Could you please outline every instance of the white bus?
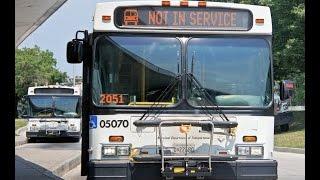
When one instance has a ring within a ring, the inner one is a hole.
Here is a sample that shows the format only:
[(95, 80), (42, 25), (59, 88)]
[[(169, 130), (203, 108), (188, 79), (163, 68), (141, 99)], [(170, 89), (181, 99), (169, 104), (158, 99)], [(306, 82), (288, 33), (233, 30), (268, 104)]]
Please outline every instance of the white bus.
[(79, 141), (81, 137), (81, 91), (80, 87), (76, 87), (55, 85), (50, 85), (46, 86), (37, 86), (28, 88), (28, 95), (26, 96), (27, 104), (27, 116), (28, 123), (27, 127), (26, 136), (29, 142), (34, 142), (35, 139), (40, 138), (47, 138), (66, 137), (71, 138), (76, 141)]
[[(277, 179), (277, 161), (273, 158), (274, 135), (273, 75), (272, 54), (272, 21), (269, 7), (241, 4), (198, 1), (111, 1), (97, 4), (94, 15), (93, 32), (77, 31), (75, 38), (67, 44), (67, 59), (69, 63), (83, 63), (83, 125), (81, 174), (91, 179), (170, 179), (178, 177), (188, 177), (210, 179)], [(78, 33), (83, 33), (83, 38), (78, 38)]]

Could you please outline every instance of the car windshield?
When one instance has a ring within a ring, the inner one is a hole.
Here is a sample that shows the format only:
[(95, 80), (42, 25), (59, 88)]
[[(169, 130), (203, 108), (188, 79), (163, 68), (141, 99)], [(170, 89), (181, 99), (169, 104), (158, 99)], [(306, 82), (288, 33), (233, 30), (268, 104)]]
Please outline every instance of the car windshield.
[(76, 118), (80, 117), (80, 110), (81, 112), (80, 103), (80, 98), (75, 96), (30, 96), (29, 98), (30, 110), (30, 116), (33, 117), (57, 117), (72, 118)]
[(208, 106), (216, 104), (220, 106), (251, 106), (260, 107), (269, 105), (270, 101), (272, 100), (270, 56), (270, 47), (266, 40), (258, 38), (215, 38), (193, 38), (188, 42), (187, 49), (188, 72), (192, 74), (195, 78), (209, 94), (210, 98), (204, 98), (200, 91), (194, 84), (192, 80), (189, 80), (188, 101), (191, 104), (195, 106)]
[[(175, 79), (179, 71), (181, 59), (180, 54), (181, 44), (175, 37), (154, 37), (132, 36), (99, 36), (95, 42), (95, 49), (93, 71), (92, 97), (95, 104), (101, 106), (113, 105), (114, 106), (149, 106), (158, 101), (160, 105), (169, 106), (175, 104), (178, 100), (178, 84)], [(159, 99), (157, 98), (163, 94), (163, 98)]]

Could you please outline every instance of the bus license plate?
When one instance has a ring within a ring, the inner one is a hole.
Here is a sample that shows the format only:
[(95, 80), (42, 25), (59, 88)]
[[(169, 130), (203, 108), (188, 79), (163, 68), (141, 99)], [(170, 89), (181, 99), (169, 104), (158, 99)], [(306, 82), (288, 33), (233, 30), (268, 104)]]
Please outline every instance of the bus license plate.
[(186, 153), (187, 150), (187, 153), (192, 153), (196, 150), (195, 149), (194, 145), (188, 145), (187, 147), (184, 145), (175, 145), (174, 152), (179, 154), (183, 154)]
[(58, 127), (58, 123), (56, 122), (52, 122), (48, 123), (48, 128), (51, 129), (56, 129)]

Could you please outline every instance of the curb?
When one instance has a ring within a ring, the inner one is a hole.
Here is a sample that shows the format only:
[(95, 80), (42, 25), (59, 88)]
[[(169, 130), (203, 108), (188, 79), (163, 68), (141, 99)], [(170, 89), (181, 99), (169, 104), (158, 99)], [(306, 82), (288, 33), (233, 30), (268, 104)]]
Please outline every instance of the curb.
[(52, 173), (60, 177), (62, 177), (66, 174), (71, 170), (75, 168), (79, 165), (80, 165), (81, 161), (81, 154), (79, 154), (74, 157), (67, 160), (59, 165), (53, 170), (52, 169)]
[(26, 131), (27, 130), (27, 126), (23, 126), (25, 127), (22, 127), (16, 130), (15, 133), (18, 135), (20, 135), (21, 131)]
[[(26, 131), (27, 130), (27, 126), (23, 126), (25, 127), (22, 127), (16, 130), (15, 133), (16, 134), (20, 136), (21, 136), (21, 133)], [(26, 138), (23, 140), (19, 140), (15, 141), (15, 146), (19, 146), (27, 143), (27, 139)]]
[(294, 148), (280, 147), (274, 147), (274, 151), (283, 152), (295, 153), (300, 154), (305, 154), (305, 149), (301, 148)]

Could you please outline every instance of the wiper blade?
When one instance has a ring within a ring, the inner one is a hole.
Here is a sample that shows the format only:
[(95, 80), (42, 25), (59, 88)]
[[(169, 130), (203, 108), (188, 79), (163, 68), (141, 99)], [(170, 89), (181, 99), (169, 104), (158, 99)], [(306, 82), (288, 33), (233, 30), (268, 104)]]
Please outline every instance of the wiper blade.
[[(171, 93), (173, 89), (176, 85), (177, 83), (181, 81), (181, 76), (179, 73), (168, 85), (161, 93), (160, 95), (155, 101), (149, 108), (140, 118), (139, 120), (145, 119), (144, 120), (148, 118), (150, 114), (150, 111), (156, 110), (154, 109), (160, 104), (160, 107), (166, 106), (162, 104), (159, 103), (163, 101), (163, 99), (169, 94), (167, 93)], [(163, 110), (159, 110), (154, 113), (156, 115), (165, 109), (161, 109)]]
[[(195, 82), (194, 83), (198, 89), (201, 94), (202, 94), (205, 99), (206, 100), (214, 106), (217, 108), (213, 110), (216, 110), (221, 118), (227, 121), (229, 121), (229, 120), (225, 114), (220, 108), (217, 104), (215, 104), (210, 95), (204, 87), (203, 89), (203, 87), (199, 81), (195, 78), (193, 74), (189, 73), (187, 73), (187, 76), (190, 78), (191, 82)], [(208, 107), (205, 104), (203, 105), (206, 107)], [(212, 115), (211, 112), (210, 115)], [(222, 114), (223, 118), (221, 116)]]

